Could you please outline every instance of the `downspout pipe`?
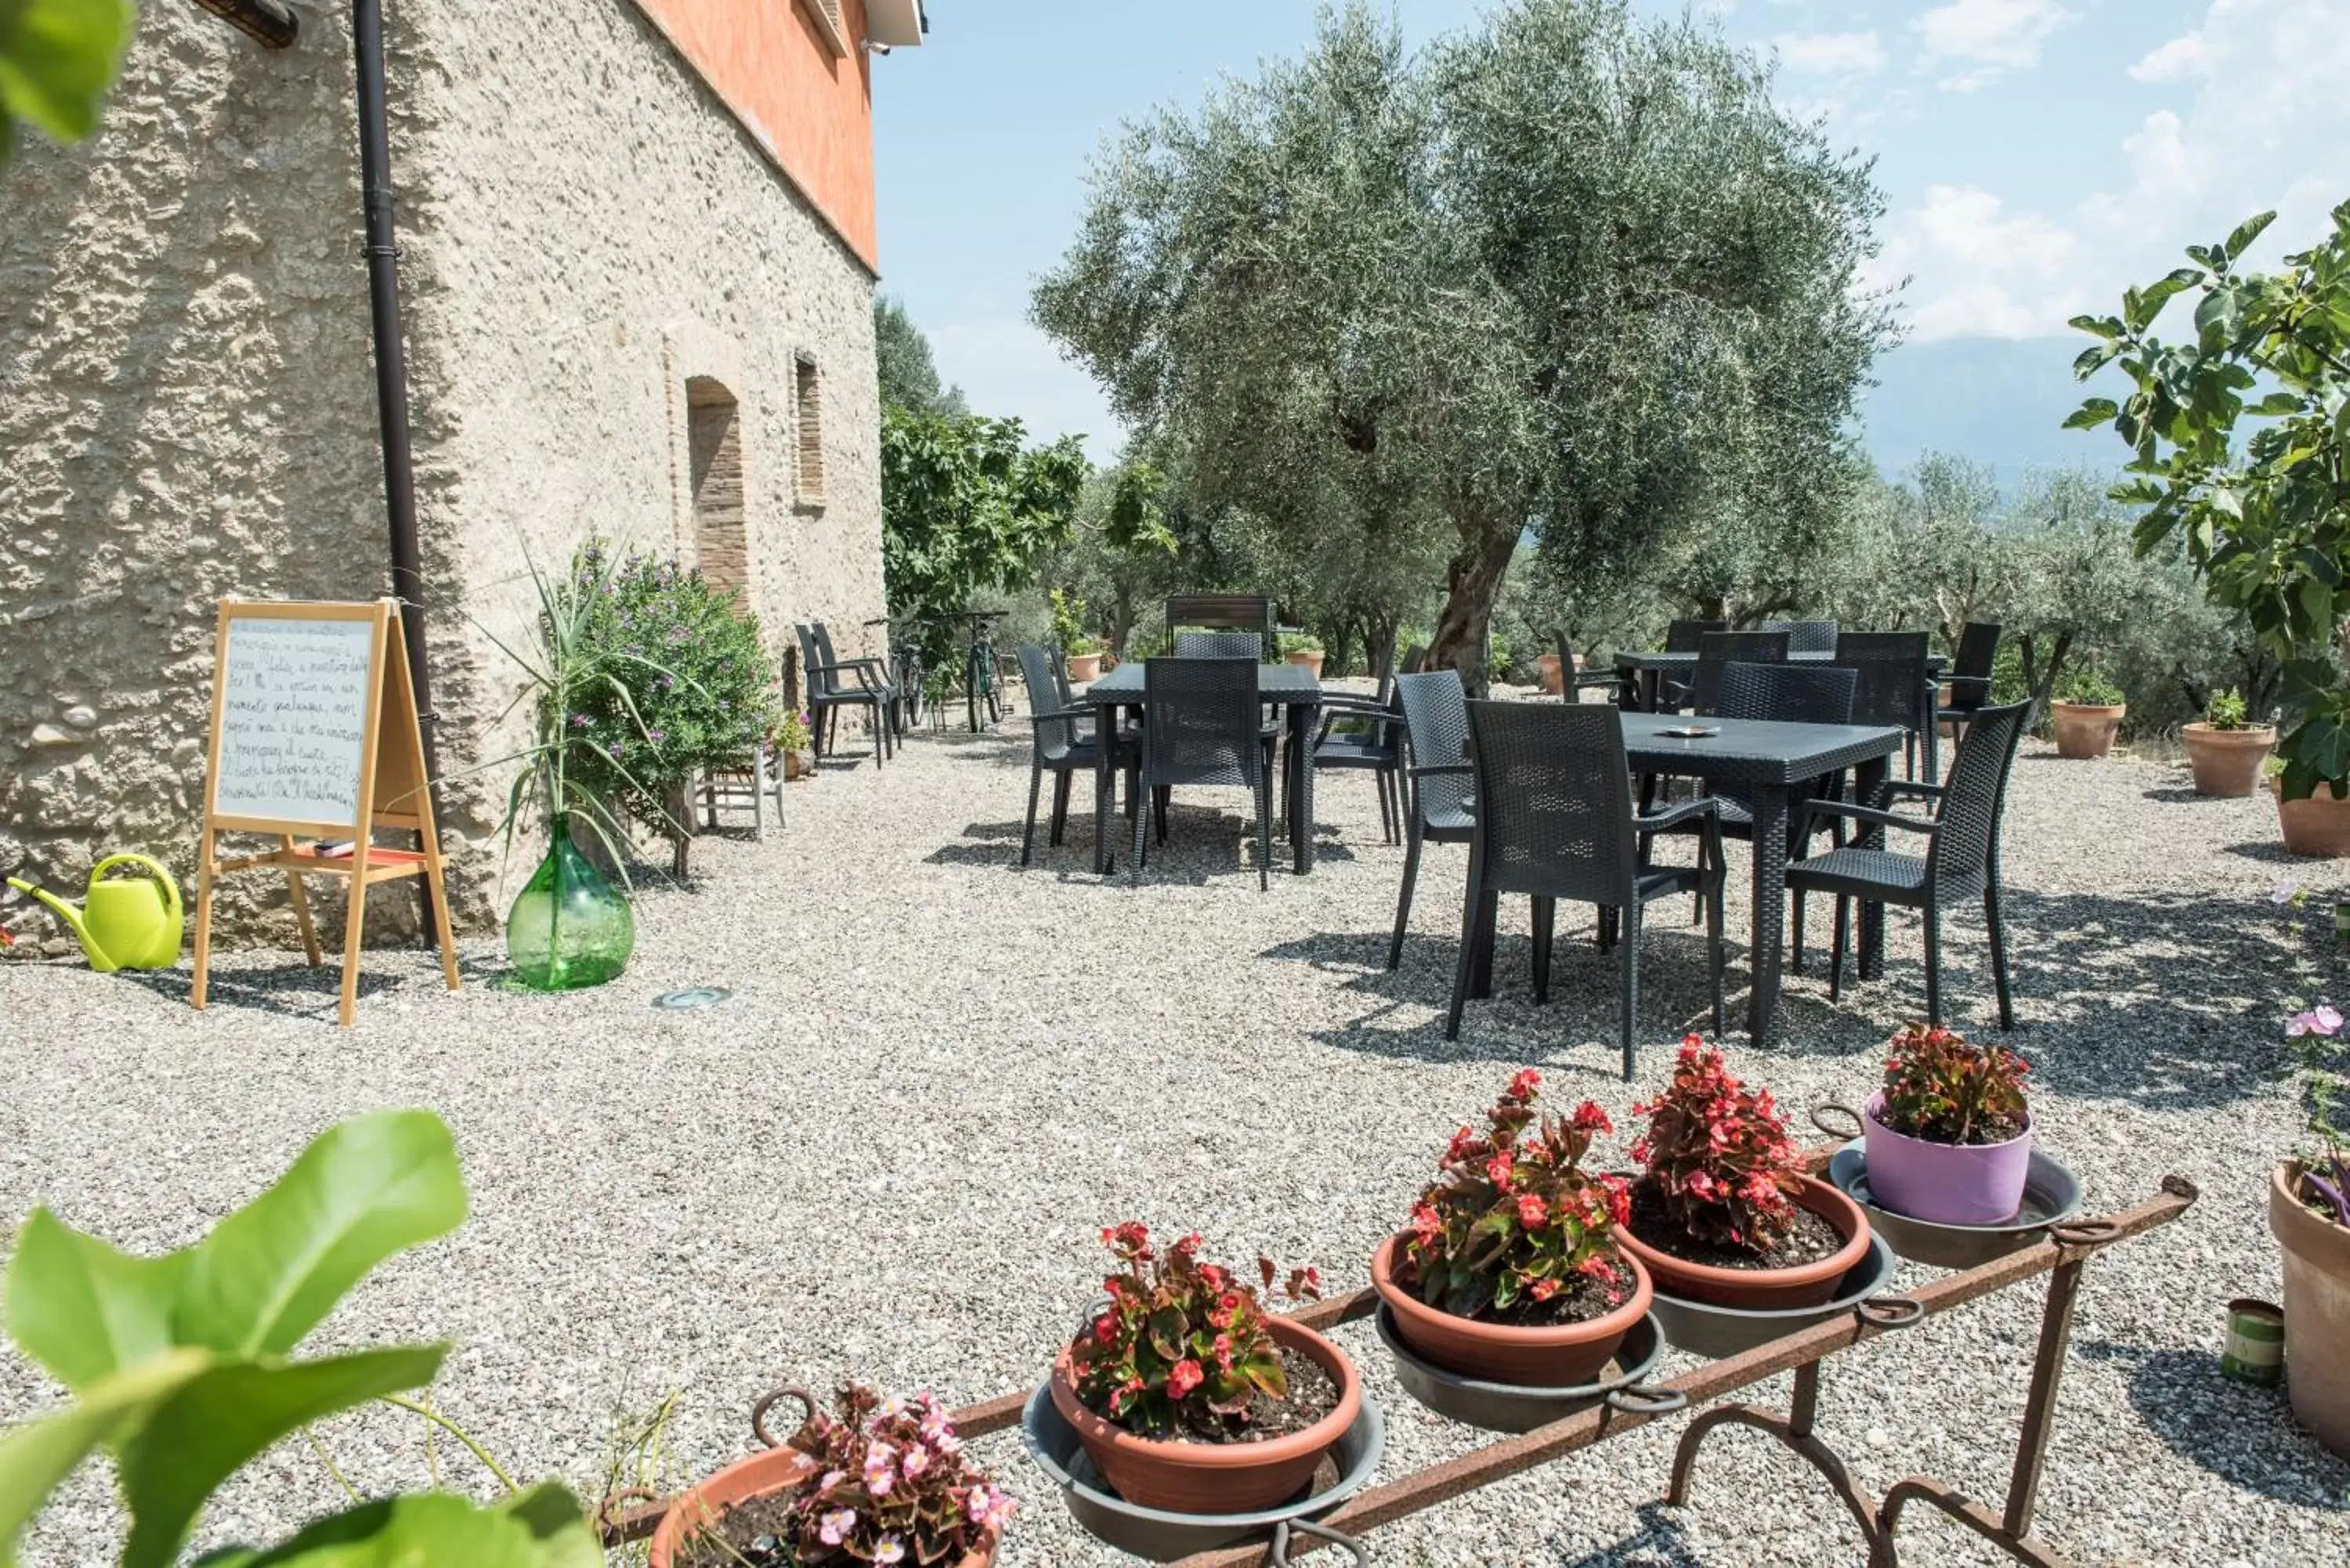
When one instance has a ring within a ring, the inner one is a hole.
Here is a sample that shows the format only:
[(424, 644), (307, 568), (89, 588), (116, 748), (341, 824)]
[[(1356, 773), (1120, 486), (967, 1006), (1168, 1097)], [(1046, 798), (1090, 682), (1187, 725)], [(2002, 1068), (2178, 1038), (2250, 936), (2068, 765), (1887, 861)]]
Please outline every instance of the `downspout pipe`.
[[(352, 11), (362, 192), (392, 587), (400, 606), (410, 675), (418, 710), (428, 784), (437, 778), (437, 716), (432, 701), (426, 639), (425, 597), (417, 517), (390, 168), (382, 0), (353, 0)], [(427, 940), (435, 925), (430, 878), (414, 878), (423, 902)]]

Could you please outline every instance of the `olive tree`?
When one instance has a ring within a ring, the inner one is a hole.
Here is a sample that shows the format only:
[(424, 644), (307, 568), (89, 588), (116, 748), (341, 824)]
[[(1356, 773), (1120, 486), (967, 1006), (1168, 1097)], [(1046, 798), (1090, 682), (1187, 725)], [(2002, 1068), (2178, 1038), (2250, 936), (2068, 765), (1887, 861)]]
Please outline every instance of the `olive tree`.
[(1102, 381), (1119, 413), (1141, 431), (1178, 431), (1201, 453), (1203, 493), (1248, 511), (1305, 553), (1324, 548), (1335, 512), (1353, 518), (1325, 550), (1441, 556), (1445, 594), (1430, 650), (1479, 686), (1490, 613), (1518, 545), (1531, 532), (1559, 573), (1581, 581), (1619, 576), (1727, 518), (1771, 530), (1803, 528), (1835, 504), (1848, 458), (1845, 425), (1872, 358), (1893, 335), (1884, 300), (1856, 285), (1882, 203), (1866, 165), (1772, 103), (1767, 67), (1696, 23), (1638, 24), (1622, 0), (1512, 0), (1469, 31), (1409, 56), (1394, 27), (1359, 5), (1326, 12), (1308, 51), (1211, 93), (1193, 113), (1164, 109), (1130, 125), (1097, 162), (1081, 233), (1034, 299), (1038, 323)]

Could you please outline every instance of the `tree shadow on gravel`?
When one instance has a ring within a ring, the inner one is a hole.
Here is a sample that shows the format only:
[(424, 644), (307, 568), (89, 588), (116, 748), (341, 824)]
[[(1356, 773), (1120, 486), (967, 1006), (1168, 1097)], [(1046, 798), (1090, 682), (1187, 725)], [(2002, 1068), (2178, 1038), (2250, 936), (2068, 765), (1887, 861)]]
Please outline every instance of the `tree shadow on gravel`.
[(1562, 1556), (1555, 1560), (1560, 1568), (1703, 1568), (1703, 1561), (1691, 1547), (1687, 1531), (1662, 1503), (1651, 1502), (1639, 1505), (1636, 1511), (1640, 1521), (1640, 1529), (1609, 1545), (1571, 1560)]
[[(341, 972), (338, 951), (319, 968), (276, 965), (242, 968), (213, 961), (208, 970), (207, 1009), (268, 1012), (280, 1016), (334, 1023), (338, 1020)], [(192, 997), (192, 972), (179, 970), (142, 971), (118, 971), (120, 977), (172, 1002), (188, 1004)], [(399, 991), (415, 977), (372, 972), (363, 966), (355, 989), (360, 1001)], [(474, 981), (473, 965), (461, 959), (461, 976)], [(361, 956), (364, 966), (368, 954), (382, 950), (370, 949)]]
[(2350, 1513), (2350, 1465), (2328, 1453), (2293, 1419), (2283, 1388), (2262, 1388), (2235, 1382), (2220, 1374), (2217, 1355), (2170, 1349), (2154, 1349), (2104, 1340), (2076, 1344), (2076, 1353), (2087, 1359), (2126, 1366), (2130, 1401), (2146, 1426), (2180, 1456), (2233, 1486), (2288, 1503)]

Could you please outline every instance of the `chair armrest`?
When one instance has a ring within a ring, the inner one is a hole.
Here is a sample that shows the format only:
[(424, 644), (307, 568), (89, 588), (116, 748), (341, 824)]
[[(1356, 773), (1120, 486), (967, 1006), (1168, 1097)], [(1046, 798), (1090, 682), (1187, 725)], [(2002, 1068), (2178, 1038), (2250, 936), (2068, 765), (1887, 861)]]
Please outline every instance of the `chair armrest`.
[(1080, 706), (1047, 712), (1032, 712), (1025, 717), (1033, 724), (1054, 722), (1082, 722), (1095, 718), (1098, 710), (1089, 706)]
[(1937, 821), (1921, 821), (1887, 811), (1858, 805), (1814, 798), (1803, 803), (1804, 819), (1807, 825), (1810, 818), (1816, 815), (1832, 815), (1870, 824), (1899, 828), (1929, 836), (1939, 832), (1940, 824)]
[(1318, 705), (1324, 711), (1359, 716), (1373, 716), (1390, 720), (1396, 715), (1392, 707), (1380, 704), (1373, 698), (1346, 694), (1327, 694), (1320, 699)]
[(1992, 684), (1992, 677), (1983, 677), (1950, 675), (1942, 678), (1942, 683), (1950, 685), (1957, 691), (1974, 690), (1988, 693)]
[(1642, 832), (1655, 831), (1697, 818), (1718, 819), (1719, 807), (1716, 800), (1709, 796), (1696, 796), (1661, 811), (1644, 815), (1636, 814), (1632, 819), (1634, 827)]

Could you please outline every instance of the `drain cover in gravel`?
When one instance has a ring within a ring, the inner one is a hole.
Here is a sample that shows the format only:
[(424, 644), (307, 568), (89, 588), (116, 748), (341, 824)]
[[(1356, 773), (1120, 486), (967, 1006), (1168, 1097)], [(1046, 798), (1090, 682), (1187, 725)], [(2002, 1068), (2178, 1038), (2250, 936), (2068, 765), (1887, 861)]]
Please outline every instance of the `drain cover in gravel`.
[(663, 1010), (690, 1010), (713, 1006), (727, 1001), (732, 995), (731, 991), (725, 988), (704, 986), (691, 988), (663, 993), (653, 1000), (651, 1006)]

